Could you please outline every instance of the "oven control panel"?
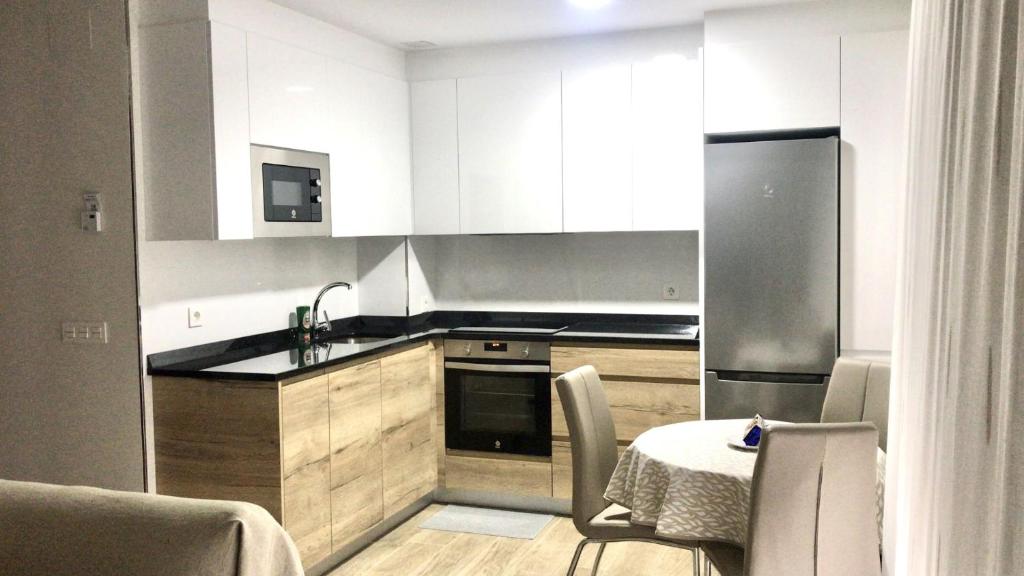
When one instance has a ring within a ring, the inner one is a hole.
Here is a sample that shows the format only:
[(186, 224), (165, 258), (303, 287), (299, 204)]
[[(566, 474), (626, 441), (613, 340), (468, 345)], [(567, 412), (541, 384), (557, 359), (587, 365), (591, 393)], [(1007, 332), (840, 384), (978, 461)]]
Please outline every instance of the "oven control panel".
[(483, 340), (444, 339), (444, 355), (446, 359), (476, 359), (550, 361), (550, 343), (534, 341)]

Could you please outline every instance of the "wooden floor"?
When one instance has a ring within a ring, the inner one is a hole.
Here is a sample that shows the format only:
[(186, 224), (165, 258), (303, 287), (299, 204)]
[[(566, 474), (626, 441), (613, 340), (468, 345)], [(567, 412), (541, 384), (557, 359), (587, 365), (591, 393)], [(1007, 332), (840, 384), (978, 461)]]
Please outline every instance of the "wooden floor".
[[(570, 518), (556, 516), (533, 541), (465, 533), (445, 532), (418, 528), (422, 522), (442, 509), (443, 505), (433, 504), (331, 572), (329, 576), (369, 575), (374, 576), (491, 576), (508, 575), (531, 576), (562, 576), (566, 573), (576, 546), (582, 537), (575, 529)], [(614, 543), (608, 545), (600, 564), (599, 574), (660, 575), (688, 575), (692, 573), (691, 554), (688, 550), (653, 544), (635, 543)], [(576, 571), (579, 576), (590, 574), (597, 545), (588, 545)]]

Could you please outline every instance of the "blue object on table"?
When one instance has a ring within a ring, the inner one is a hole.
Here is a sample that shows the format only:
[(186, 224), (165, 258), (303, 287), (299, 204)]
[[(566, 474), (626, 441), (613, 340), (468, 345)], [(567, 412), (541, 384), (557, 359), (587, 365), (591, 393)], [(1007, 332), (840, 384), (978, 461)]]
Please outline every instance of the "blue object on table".
[(744, 436), (743, 440), (744, 444), (748, 446), (756, 446), (759, 444), (761, 437), (761, 432), (762, 430), (760, 426), (756, 425)]

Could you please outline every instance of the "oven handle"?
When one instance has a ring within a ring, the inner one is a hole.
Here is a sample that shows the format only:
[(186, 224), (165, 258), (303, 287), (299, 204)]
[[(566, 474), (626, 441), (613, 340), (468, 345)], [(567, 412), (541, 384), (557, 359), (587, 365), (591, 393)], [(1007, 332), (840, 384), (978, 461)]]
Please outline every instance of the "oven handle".
[(546, 373), (550, 372), (550, 366), (546, 365), (518, 365), (496, 364), (490, 364), (459, 362), (452, 362), (446, 361), (443, 366), (447, 368), (488, 372), (523, 373)]

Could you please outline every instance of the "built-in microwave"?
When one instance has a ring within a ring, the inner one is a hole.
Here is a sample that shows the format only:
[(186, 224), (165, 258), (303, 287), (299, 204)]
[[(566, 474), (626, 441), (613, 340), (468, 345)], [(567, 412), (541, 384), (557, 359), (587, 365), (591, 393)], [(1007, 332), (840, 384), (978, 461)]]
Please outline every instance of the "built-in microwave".
[(331, 211), (329, 158), (327, 154), (257, 145), (251, 145), (254, 237), (331, 236)]

